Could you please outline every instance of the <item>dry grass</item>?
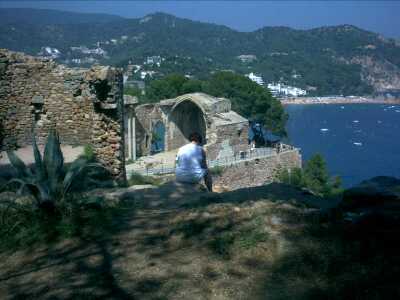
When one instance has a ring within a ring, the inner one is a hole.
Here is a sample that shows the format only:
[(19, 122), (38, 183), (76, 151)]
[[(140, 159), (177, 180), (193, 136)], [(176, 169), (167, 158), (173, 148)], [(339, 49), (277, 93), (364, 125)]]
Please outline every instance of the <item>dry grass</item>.
[[(124, 196), (125, 201), (135, 203), (147, 200), (146, 205), (133, 205), (123, 211), (113, 223), (112, 231), (100, 237), (80, 236), (51, 245), (43, 243), (28, 251), (24, 249), (11, 253), (6, 251), (1, 254), (2, 267), (0, 271), (0, 299), (239, 299), (395, 299), (399, 294), (396, 280), (399, 276), (398, 257), (391, 255), (383, 245), (376, 244), (367, 251), (364, 242), (344, 237), (341, 228), (324, 221), (318, 211), (293, 201), (307, 196), (283, 186), (272, 186), (268, 188), (207, 195), (193, 201), (194, 193), (172, 193), (168, 196), (167, 190), (160, 189), (165, 204), (180, 201), (176, 206), (151, 205), (155, 194)], [(285, 193), (291, 199), (284, 199)]]

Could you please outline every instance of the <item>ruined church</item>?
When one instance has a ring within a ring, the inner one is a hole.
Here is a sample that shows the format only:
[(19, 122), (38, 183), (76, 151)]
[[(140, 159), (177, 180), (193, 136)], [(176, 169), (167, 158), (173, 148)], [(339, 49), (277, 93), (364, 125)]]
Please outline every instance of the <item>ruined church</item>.
[[(210, 160), (218, 159), (219, 157), (233, 155), (242, 151), (246, 151), (248, 147), (248, 132), (249, 124), (248, 120), (231, 110), (231, 104), (230, 100), (223, 98), (218, 98), (202, 93), (192, 93), (183, 95), (173, 99), (163, 100), (154, 104), (145, 104), (134, 107), (132, 113), (128, 113), (127, 122), (127, 153), (130, 158), (134, 159), (138, 156), (150, 155), (155, 151), (170, 151), (178, 148), (187, 143), (190, 133), (197, 132), (201, 135)], [(161, 145), (158, 149), (154, 149), (155, 142)]]
[[(77, 68), (69, 68), (49, 60), (6, 50), (0, 48), (0, 150), (15, 149), (32, 144), (33, 128), (39, 143), (44, 143), (50, 128), (57, 128), (62, 144), (75, 146), (91, 145), (99, 161), (103, 163), (117, 179), (126, 180), (126, 161), (161, 152), (170, 152), (187, 143), (189, 134), (195, 131), (201, 134), (209, 161), (219, 162), (225, 158), (224, 173), (217, 179), (224, 185), (236, 188), (260, 185), (273, 180), (275, 175), (282, 167), (289, 169), (301, 166), (301, 156), (299, 150), (292, 147), (287, 148), (285, 152), (277, 152), (272, 149), (264, 149), (251, 153), (248, 141), (249, 121), (232, 110), (230, 99), (215, 97), (201, 93), (185, 94), (173, 99), (167, 99), (156, 103), (140, 105), (133, 97), (123, 96), (123, 80), (122, 69), (95, 65), (89, 69)], [(241, 160), (236, 160), (239, 154), (253, 154), (253, 156), (239, 156)]]

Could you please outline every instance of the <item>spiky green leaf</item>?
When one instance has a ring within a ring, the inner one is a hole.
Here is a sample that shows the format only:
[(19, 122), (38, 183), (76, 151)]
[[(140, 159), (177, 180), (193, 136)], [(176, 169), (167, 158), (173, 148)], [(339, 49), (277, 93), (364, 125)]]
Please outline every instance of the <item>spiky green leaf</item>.
[(49, 183), (48, 185), (51, 197), (56, 198), (59, 193), (63, 178), (63, 168), (64, 160), (59, 141), (59, 137), (56, 131), (52, 129), (49, 134), (45, 147), (43, 160)]
[(65, 195), (70, 189), (75, 180), (82, 171), (88, 168), (101, 168), (105, 169), (101, 164), (95, 163), (88, 163), (87, 160), (83, 159), (76, 159), (71, 165), (68, 170), (64, 178), (63, 185), (63, 194)]
[(7, 154), (10, 162), (14, 169), (16, 170), (17, 174), (18, 177), (23, 178), (27, 177), (32, 176), (32, 174), (30, 170), (25, 164), (14, 152), (15, 151), (7, 151)]
[(45, 179), (46, 175), (46, 171), (43, 165), (41, 154), (37, 145), (36, 139), (34, 133), (32, 138), (33, 142), (32, 144), (35, 161), (35, 172), (37, 176), (39, 181), (43, 181)]

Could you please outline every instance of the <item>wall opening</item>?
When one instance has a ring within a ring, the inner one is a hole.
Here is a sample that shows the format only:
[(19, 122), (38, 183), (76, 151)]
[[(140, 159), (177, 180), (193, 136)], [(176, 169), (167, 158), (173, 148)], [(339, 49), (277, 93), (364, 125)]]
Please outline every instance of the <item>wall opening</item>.
[(153, 125), (152, 132), (151, 150), (151, 154), (162, 152), (165, 150), (165, 133), (166, 129), (164, 123), (158, 120), (154, 126)]
[(106, 101), (111, 90), (111, 86), (109, 84), (107, 80), (101, 80), (94, 83), (94, 87), (97, 98), (101, 101)]
[(197, 132), (201, 135), (203, 140), (203, 144), (207, 143), (206, 142), (206, 128), (205, 117), (203, 112), (198, 105), (188, 99), (187, 101), (184, 101), (177, 105), (171, 114), (171, 122), (175, 125), (172, 133), (172, 137), (170, 143), (170, 149), (175, 149), (180, 147), (188, 142), (189, 135), (193, 132)]

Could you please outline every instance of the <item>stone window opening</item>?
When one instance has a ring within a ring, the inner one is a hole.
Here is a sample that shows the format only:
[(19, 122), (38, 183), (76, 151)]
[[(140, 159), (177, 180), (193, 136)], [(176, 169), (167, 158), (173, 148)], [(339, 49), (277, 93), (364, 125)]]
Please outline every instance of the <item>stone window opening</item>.
[(44, 100), (43, 96), (34, 96), (32, 99), (31, 103), (32, 105), (32, 112), (35, 123), (38, 123), (41, 119), (42, 115), (45, 113), (44, 108)]
[(77, 97), (82, 95), (82, 91), (81, 88), (79, 88), (75, 90), (73, 94), (74, 97)]
[(151, 149), (152, 154), (163, 152), (165, 149), (165, 135), (166, 129), (165, 124), (161, 121), (157, 121), (152, 127)]
[(111, 90), (111, 86), (109, 85), (107, 80), (100, 80), (98, 81), (97, 81), (93, 84), (96, 96), (101, 101), (106, 101), (108, 97)]

